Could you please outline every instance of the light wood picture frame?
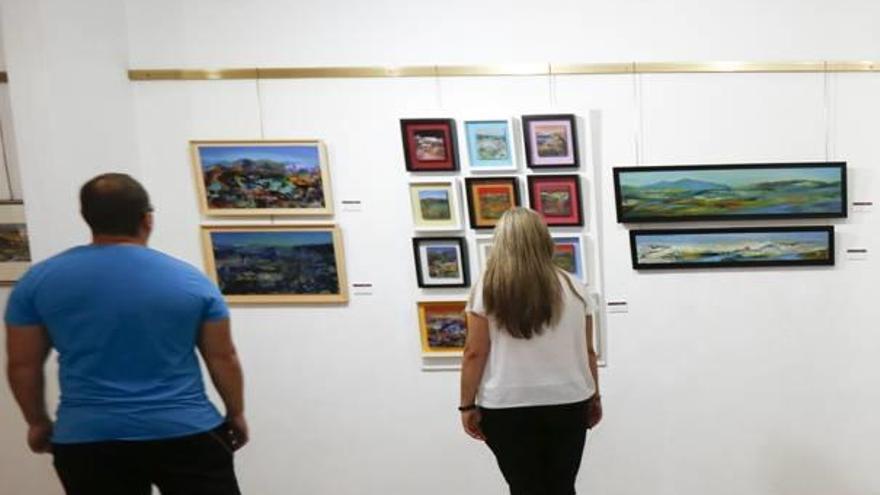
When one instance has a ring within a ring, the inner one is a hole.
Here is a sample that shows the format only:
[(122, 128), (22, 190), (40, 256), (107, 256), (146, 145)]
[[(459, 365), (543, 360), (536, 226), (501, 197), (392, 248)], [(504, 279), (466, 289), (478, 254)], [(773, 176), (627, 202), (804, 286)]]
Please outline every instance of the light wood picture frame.
[(335, 225), (310, 225), (228, 226), (202, 226), (202, 235), (206, 272), (218, 285), (229, 303), (262, 304), (285, 303), (320, 304), (348, 302), (348, 292), (341, 230)]
[(417, 303), (422, 351), (422, 355), (427, 357), (462, 356), (467, 332), (467, 321), (465, 311), (467, 302), (462, 300), (454, 301), (421, 301)]
[(0, 201), (0, 284), (14, 284), (31, 267), (31, 257), (24, 208), (22, 201)]
[(463, 229), (461, 199), (459, 182), (454, 179), (440, 179), (436, 180), (423, 180), (410, 182), (409, 190), (414, 230), (422, 232), (432, 232), (459, 231)]
[(333, 214), (333, 198), (326, 147), (322, 141), (317, 139), (294, 139), (290, 140), (228, 141), (190, 140), (191, 157), (201, 213), (208, 216), (263, 216), (270, 215), (293, 216), (329, 216)]

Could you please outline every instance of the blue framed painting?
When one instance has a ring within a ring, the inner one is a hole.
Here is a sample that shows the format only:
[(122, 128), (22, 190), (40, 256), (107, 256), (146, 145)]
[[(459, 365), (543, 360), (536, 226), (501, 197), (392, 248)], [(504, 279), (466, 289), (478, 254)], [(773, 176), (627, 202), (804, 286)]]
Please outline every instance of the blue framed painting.
[(847, 216), (847, 179), (845, 162), (803, 163), (621, 167), (614, 167), (614, 181), (618, 223), (722, 220), (743, 220), (797, 218), (830, 218)]
[(580, 281), (586, 283), (586, 274), (584, 260), (584, 255), (581, 236), (558, 235), (560, 236), (553, 236), (554, 246), (554, 250), (553, 261), (556, 266), (569, 273)]
[(832, 226), (807, 226), (803, 227), (777, 227), (641, 230), (629, 231), (633, 269), (705, 268), (763, 266), (833, 265), (835, 261), (834, 248), (834, 230)]
[(508, 118), (498, 119), (467, 119), (462, 121), (462, 131), (466, 139), (466, 156), (470, 171), (474, 172), (487, 171), (509, 171), (517, 169), (515, 134), (513, 130), (513, 120)]

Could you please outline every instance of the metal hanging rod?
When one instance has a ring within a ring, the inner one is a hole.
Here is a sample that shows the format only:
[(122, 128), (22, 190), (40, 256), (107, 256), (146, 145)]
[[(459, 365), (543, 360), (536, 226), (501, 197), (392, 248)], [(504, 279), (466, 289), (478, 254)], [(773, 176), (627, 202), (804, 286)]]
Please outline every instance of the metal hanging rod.
[(476, 65), (380, 66), (260, 68), (202, 69), (134, 69), (127, 71), (131, 81), (268, 79), (351, 78), (440, 77), (573, 75), (687, 73), (812, 73), (835, 72), (880, 72), (880, 62), (866, 61), (800, 61), (778, 62), (647, 62), (568, 64)]

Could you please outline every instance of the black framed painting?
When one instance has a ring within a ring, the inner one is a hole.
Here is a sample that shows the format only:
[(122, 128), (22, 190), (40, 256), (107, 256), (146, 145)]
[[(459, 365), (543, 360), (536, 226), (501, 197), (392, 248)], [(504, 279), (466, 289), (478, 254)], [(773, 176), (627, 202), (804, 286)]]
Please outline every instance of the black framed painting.
[(547, 226), (551, 227), (570, 226), (583, 226), (584, 222), (580, 183), (581, 179), (579, 175), (531, 175), (527, 177), (528, 186), (529, 202), (532, 209), (541, 214)]
[(833, 226), (805, 226), (801, 227), (768, 227), (734, 228), (636, 230), (630, 230), (630, 242), (633, 269), (712, 268), (721, 267), (835, 265)]
[(532, 169), (555, 168), (576, 168), (580, 167), (578, 150), (576, 117), (572, 114), (556, 114), (552, 115), (522, 115), (523, 136), (527, 167)]
[(400, 123), (406, 169), (411, 172), (435, 172), (454, 171), (458, 170), (458, 157), (455, 120), (451, 119), (401, 119)]
[(413, 247), (418, 286), (422, 288), (460, 288), (469, 287), (470, 283), (466, 244), (464, 238), (458, 237), (418, 237), (413, 239)]
[(465, 178), (466, 191), (469, 217), (471, 228), (476, 229), (493, 229), (501, 217), (507, 210), (520, 205), (519, 184), (519, 178), (506, 176), (504, 177), (471, 177)]
[(613, 172), (618, 223), (623, 223), (722, 220), (739, 220), (847, 217), (847, 183), (845, 162), (816, 162), (812, 163), (792, 163), (615, 167)]

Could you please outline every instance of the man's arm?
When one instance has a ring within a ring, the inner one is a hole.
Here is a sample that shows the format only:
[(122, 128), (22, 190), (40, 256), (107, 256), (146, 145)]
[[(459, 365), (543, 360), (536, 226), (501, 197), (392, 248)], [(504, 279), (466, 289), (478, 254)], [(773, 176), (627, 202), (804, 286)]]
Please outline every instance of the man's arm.
[(225, 405), (227, 418), (235, 435), (235, 448), (241, 448), (249, 439), (248, 428), (244, 416), (243, 381), (243, 374), (231, 336), (230, 323), (228, 319), (203, 322), (199, 337), (198, 348), (205, 362), (214, 385), (221, 397)]
[(45, 328), (40, 325), (8, 325), (7, 330), (6, 346), (7, 354), (7, 378), (13, 394), (29, 426), (28, 443), (32, 451), (41, 453), (50, 451), (50, 440), (52, 429), (52, 423), (47, 411), (45, 396), (44, 364), (51, 348), (51, 343)]

